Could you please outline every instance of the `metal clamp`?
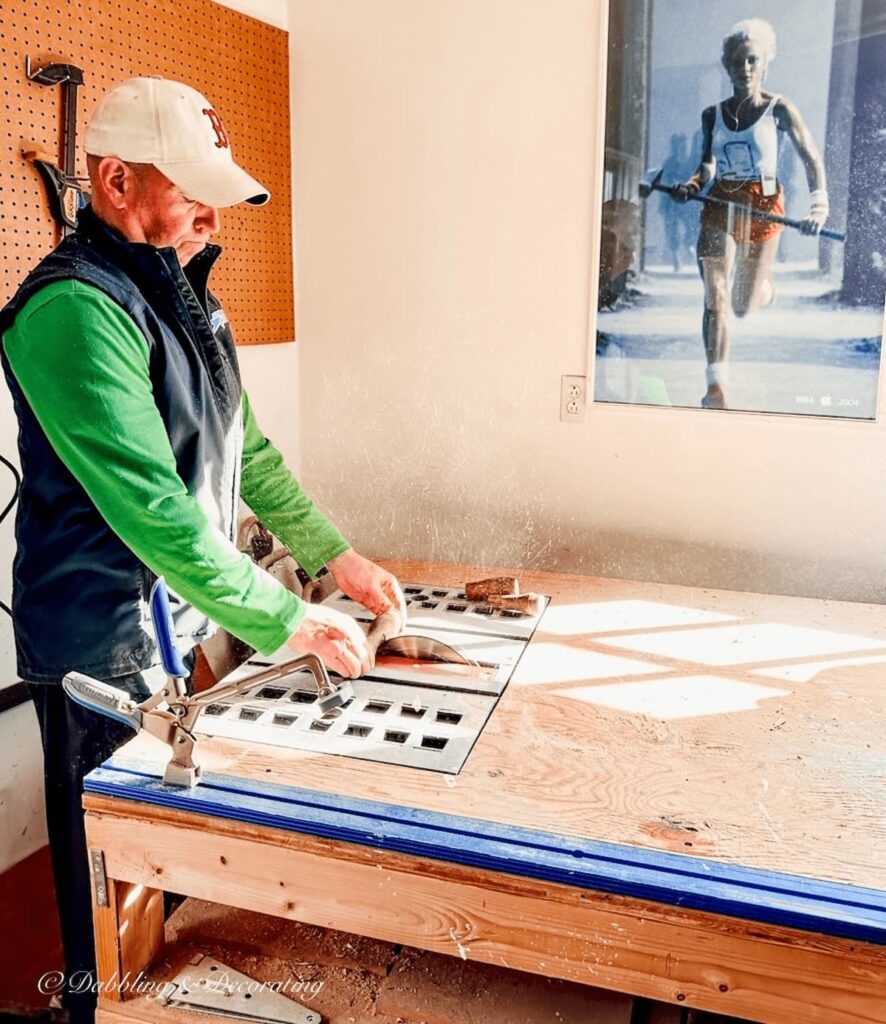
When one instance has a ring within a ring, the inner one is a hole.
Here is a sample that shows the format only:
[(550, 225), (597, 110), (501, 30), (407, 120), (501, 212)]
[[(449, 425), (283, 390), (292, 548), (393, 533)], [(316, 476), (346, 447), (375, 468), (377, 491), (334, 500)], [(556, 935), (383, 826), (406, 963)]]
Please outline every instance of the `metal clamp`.
[[(233, 683), (221, 683), (196, 695), (184, 695), (179, 691), (177, 679), (171, 678), (162, 689), (141, 703), (135, 704), (125, 692), (100, 681), (76, 672), (67, 673), (62, 682), (66, 693), (81, 705), (122, 722), (137, 731), (143, 730), (166, 743), (172, 749), (172, 756), (165, 769), (164, 782), (173, 786), (194, 787), (201, 778), (201, 769), (194, 759), (197, 738), (193, 731), (200, 714), (206, 706), (305, 669), (309, 670), (317, 686), (318, 694), (317, 702), (324, 716), (333, 714), (354, 695), (350, 681), (333, 682), (319, 658), (313, 654), (307, 654)], [(165, 702), (169, 709), (158, 707)]]

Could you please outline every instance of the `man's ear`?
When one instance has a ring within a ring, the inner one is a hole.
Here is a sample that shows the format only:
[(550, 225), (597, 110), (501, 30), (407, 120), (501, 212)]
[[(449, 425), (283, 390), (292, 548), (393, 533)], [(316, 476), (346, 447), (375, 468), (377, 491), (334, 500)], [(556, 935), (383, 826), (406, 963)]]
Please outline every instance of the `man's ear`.
[(130, 199), (135, 184), (133, 171), (126, 163), (115, 156), (101, 158), (95, 173), (95, 181), (105, 199), (114, 209), (121, 210), (126, 208)]

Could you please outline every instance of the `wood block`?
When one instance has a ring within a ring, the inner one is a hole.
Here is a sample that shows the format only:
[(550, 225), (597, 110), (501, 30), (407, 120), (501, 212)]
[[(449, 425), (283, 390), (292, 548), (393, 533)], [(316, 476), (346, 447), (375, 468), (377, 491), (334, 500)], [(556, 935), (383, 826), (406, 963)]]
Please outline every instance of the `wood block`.
[(407, 949), (380, 988), (376, 1005), (381, 1012), (421, 1020), (431, 1024), (550, 1024), (629, 1024), (633, 999), (628, 996), (595, 988), (496, 966)]
[(482, 601), (487, 599), (492, 595), (514, 595), (519, 593), (520, 587), (518, 578), (511, 576), (499, 576), (465, 583), (464, 588), (467, 599), (471, 601)]
[(521, 594), (491, 595), (487, 598), (487, 603), (494, 608), (516, 611), (526, 615), (538, 615), (542, 610), (544, 598), (539, 594), (529, 592)]
[(140, 883), (131, 884), (109, 876), (107, 880), (107, 906), (97, 905), (94, 875), (91, 880), (93, 899), (94, 928), (96, 947), (97, 975), (100, 983), (106, 983), (105, 994), (110, 1001), (124, 1001), (128, 991), (114, 980), (135, 977), (156, 958), (163, 944), (163, 891)]

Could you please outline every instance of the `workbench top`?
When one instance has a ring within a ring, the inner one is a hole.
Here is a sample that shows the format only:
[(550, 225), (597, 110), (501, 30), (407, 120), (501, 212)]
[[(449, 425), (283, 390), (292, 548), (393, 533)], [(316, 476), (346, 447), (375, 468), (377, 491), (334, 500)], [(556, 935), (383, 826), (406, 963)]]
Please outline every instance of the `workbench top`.
[[(521, 588), (548, 594), (553, 600), (461, 772), (456, 776), (301, 751), (201, 738), (198, 755), (207, 773), (262, 792), (299, 791), (299, 799), (329, 797), (339, 811), (362, 810), (373, 801), (419, 815), (415, 820), (468, 822), (490, 840), (537, 835), (579, 858), (591, 849), (633, 851), (635, 862), (653, 866), (686, 864), (689, 874), (728, 872), (732, 880), (783, 872), (826, 894), (845, 889), (850, 899), (886, 915), (886, 789), (882, 786), (886, 764), (886, 610), (873, 606), (555, 574), (522, 572)], [(459, 584), (504, 570), (406, 561), (386, 561), (404, 583)], [(169, 748), (142, 734), (115, 754), (113, 766), (162, 774)]]

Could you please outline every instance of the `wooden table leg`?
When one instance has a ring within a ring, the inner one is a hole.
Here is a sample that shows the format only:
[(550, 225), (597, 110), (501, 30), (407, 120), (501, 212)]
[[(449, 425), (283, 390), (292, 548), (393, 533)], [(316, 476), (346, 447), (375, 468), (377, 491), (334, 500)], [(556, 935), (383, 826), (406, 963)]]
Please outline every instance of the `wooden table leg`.
[(93, 915), (99, 992), (104, 1001), (121, 1002), (137, 988), (138, 976), (158, 955), (164, 944), (164, 903), (162, 890), (103, 876), (103, 854), (101, 850), (89, 849), (91, 862), (100, 861), (102, 868), (99, 874), (94, 866), (92, 873)]

